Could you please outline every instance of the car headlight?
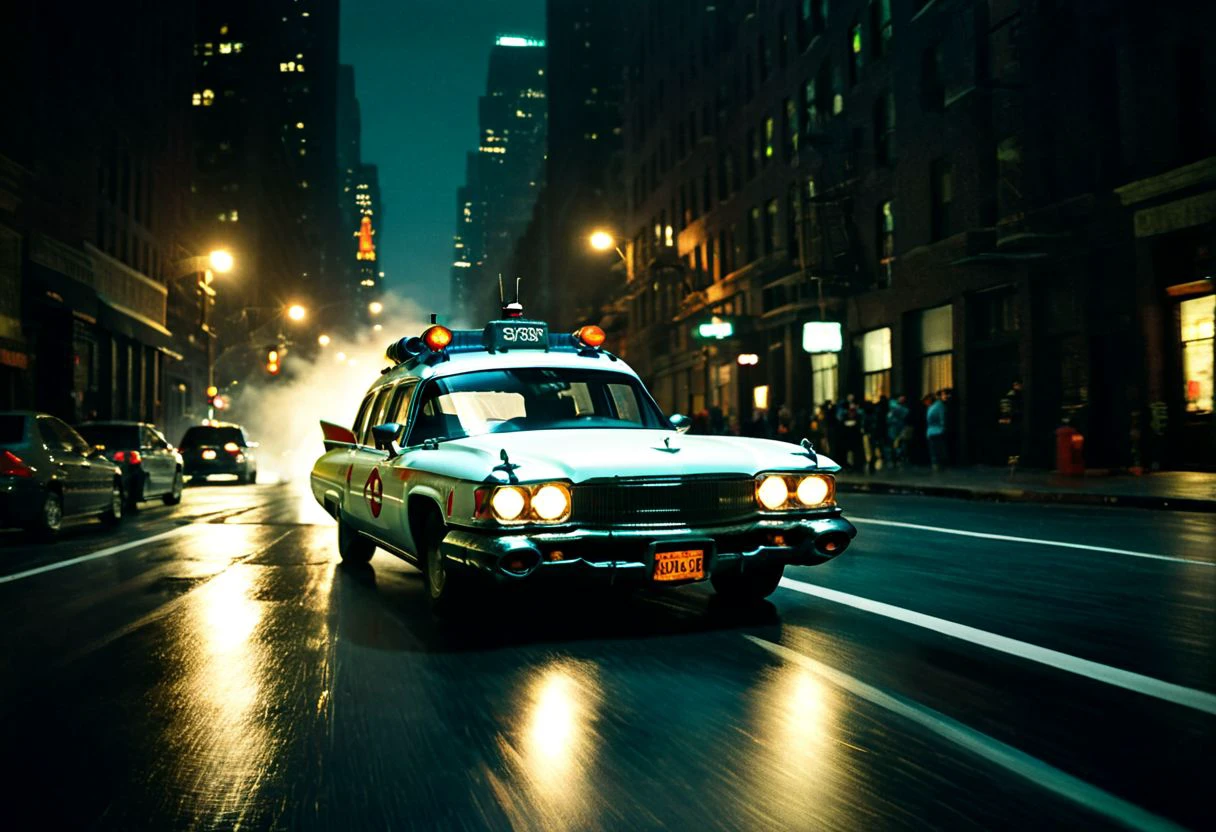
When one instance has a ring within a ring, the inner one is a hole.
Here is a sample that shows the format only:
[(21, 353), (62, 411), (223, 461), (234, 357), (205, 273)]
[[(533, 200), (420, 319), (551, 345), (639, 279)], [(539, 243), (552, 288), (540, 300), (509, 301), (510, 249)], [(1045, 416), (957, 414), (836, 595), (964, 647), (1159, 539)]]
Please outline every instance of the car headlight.
[(508, 521), (515, 521), (523, 514), (527, 501), (524, 493), (520, 488), (508, 486), (496, 489), (491, 498), (491, 506), (495, 515), (499, 520)]
[(569, 492), (565, 487), (555, 484), (545, 484), (535, 491), (531, 500), (532, 509), (537, 518), (546, 521), (558, 521), (568, 514), (571, 502)]
[(827, 478), (819, 476), (808, 476), (802, 478), (797, 485), (796, 494), (798, 500), (803, 506), (810, 507), (818, 506), (828, 501), (832, 492), (831, 484)]
[(789, 500), (789, 487), (784, 477), (774, 475), (765, 477), (758, 486), (756, 491), (757, 499), (764, 508), (771, 511), (780, 510)]

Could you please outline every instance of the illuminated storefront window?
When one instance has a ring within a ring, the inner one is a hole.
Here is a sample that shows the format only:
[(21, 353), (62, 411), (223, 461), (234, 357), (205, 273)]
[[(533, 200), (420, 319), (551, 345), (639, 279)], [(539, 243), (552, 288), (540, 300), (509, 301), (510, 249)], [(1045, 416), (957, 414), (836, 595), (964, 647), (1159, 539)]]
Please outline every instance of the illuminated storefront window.
[(864, 379), (864, 394), (867, 401), (876, 401), (882, 395), (890, 396), (891, 354), (891, 329), (887, 327), (866, 332), (861, 338), (862, 364)]
[(922, 311), (920, 324), (921, 358), (921, 394), (934, 393), (940, 390), (953, 387), (953, 366), (952, 362), (953, 340), (953, 323), (952, 306), (946, 305)]
[(1208, 414), (1213, 412), (1214, 398), (1214, 369), (1213, 342), (1216, 325), (1216, 294), (1181, 301), (1179, 305), (1184, 393), (1186, 412), (1192, 414)]

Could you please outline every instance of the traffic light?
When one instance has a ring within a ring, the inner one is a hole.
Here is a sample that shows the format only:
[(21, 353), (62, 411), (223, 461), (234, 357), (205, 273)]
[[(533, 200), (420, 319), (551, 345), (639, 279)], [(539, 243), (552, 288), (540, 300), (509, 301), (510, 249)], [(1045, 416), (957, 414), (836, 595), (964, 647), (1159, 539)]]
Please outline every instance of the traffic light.
[(213, 385), (206, 388), (207, 402), (208, 406), (215, 406), (215, 401), (218, 395), (218, 388)]
[(266, 370), (269, 375), (278, 375), (281, 369), (280, 360), (280, 352), (276, 349), (270, 349), (267, 351), (266, 364)]

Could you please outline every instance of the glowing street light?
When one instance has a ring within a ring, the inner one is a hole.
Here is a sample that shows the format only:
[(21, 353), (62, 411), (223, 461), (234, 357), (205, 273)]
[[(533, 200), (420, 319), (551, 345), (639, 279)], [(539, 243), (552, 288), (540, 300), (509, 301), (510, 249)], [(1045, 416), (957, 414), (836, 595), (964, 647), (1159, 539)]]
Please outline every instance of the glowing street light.
[(379, 315), (383, 310), (383, 304), (378, 301), (373, 301), (368, 304), (369, 313), (373, 315)]
[(592, 248), (597, 251), (608, 251), (615, 247), (615, 241), (612, 235), (604, 230), (595, 230), (590, 235), (588, 239)]
[(322, 334), (318, 336), (318, 344), (322, 347), (328, 346), (331, 342), (331, 338), (326, 334)]
[(303, 320), (306, 315), (306, 308), (298, 304), (293, 304), (287, 309), (287, 314), (290, 319), (298, 322)]
[(338, 352), (335, 357), (338, 362), (342, 363), (346, 361), (346, 356), (345, 352)]
[(227, 273), (234, 267), (234, 257), (228, 250), (218, 249), (210, 252), (208, 259), (210, 267), (214, 272), (221, 273)]

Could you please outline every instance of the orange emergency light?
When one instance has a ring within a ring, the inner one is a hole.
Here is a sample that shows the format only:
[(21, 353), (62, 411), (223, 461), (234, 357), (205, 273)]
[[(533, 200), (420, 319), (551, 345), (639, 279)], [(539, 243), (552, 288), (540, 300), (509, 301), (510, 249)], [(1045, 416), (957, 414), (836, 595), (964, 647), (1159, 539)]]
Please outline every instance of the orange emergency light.
[(451, 344), (453, 336), (451, 330), (440, 325), (433, 325), (423, 332), (422, 340), (430, 350), (437, 352), (441, 351)]
[(606, 333), (598, 326), (588, 325), (582, 327), (575, 331), (574, 338), (582, 345), (593, 348), (598, 348), (602, 346), (606, 339)]

